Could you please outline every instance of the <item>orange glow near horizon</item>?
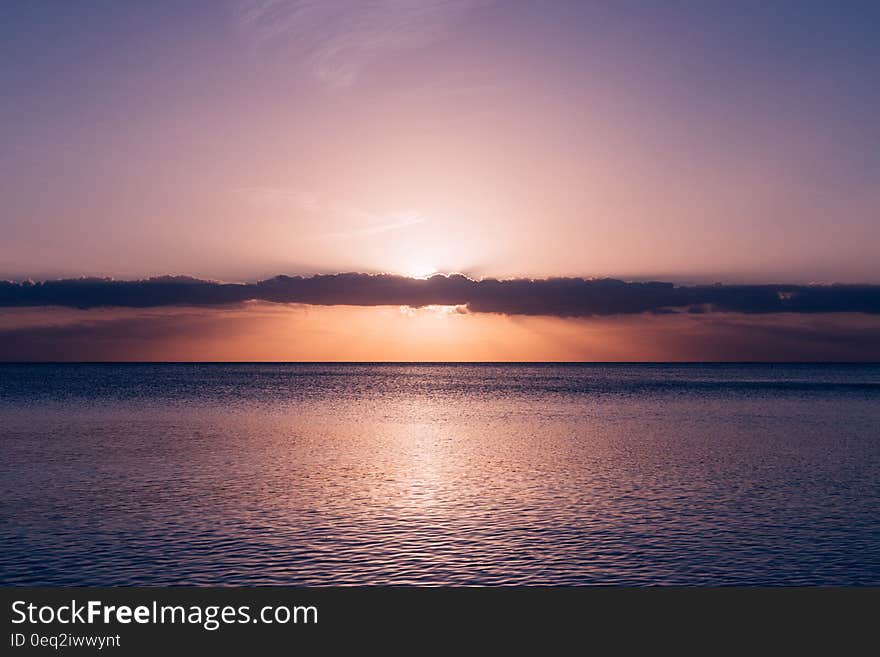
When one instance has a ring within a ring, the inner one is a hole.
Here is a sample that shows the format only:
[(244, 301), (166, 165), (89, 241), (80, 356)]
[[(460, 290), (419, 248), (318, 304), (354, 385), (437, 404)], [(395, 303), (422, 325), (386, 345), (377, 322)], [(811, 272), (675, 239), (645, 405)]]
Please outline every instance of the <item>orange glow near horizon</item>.
[(581, 319), (472, 313), (458, 306), (396, 307), (310, 306), (251, 303), (237, 308), (211, 309), (181, 307), (145, 310), (99, 309), (87, 311), (53, 308), (21, 309), (0, 313), (0, 360), (155, 361), (283, 361), (388, 362), (621, 361), (879, 360), (880, 317), (854, 314), (799, 316), (782, 314), (755, 319), (742, 315), (642, 315)]

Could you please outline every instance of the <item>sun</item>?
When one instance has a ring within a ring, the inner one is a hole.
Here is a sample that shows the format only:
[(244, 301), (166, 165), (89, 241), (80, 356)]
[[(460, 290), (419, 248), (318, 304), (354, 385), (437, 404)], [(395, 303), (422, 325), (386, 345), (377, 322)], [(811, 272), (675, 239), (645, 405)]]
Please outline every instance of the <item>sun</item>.
[(424, 279), (428, 278), (434, 274), (438, 273), (438, 270), (435, 266), (421, 263), (415, 263), (404, 268), (399, 272), (403, 275), (412, 278), (417, 278)]

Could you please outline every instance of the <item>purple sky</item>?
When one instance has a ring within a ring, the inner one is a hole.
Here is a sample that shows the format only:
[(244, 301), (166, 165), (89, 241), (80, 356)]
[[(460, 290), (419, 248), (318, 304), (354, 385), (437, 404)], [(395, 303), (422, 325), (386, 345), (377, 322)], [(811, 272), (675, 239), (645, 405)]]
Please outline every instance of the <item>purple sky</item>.
[(175, 273), (245, 281), (276, 274), (346, 271), (462, 271), (476, 276), (559, 275), (671, 278), (684, 281), (880, 282), (875, 254), (880, 232), (880, 110), (878, 5), (870, 2), (495, 2), (489, 1), (252, 2), (9, 2), (0, 7), (2, 102), (0, 275), (9, 277), (95, 274), (132, 277)]

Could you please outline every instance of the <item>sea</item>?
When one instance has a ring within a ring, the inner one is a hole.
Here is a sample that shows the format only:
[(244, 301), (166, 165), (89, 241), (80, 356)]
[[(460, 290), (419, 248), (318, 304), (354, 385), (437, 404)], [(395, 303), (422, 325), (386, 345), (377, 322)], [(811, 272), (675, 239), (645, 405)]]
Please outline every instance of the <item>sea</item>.
[(880, 585), (880, 365), (770, 364), (180, 364), (0, 364), (0, 585)]

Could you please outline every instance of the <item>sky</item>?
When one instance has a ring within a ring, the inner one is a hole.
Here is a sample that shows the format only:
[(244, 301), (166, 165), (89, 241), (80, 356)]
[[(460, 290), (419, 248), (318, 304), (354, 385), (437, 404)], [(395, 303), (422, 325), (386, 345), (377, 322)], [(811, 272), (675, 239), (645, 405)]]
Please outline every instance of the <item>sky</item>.
[[(85, 1), (67, 3), (14, 0), (0, 4), (0, 234), (0, 278), (16, 282), (99, 277), (130, 281), (175, 275), (215, 282), (252, 284), (277, 277), (351, 272), (424, 278), (434, 273), (462, 273), (469, 281), (550, 278), (661, 281), (688, 288), (719, 283), (735, 286), (793, 285), (802, 300), (812, 285), (832, 285), (836, 300), (819, 306), (727, 306), (714, 296), (676, 306), (657, 299), (635, 312), (601, 312), (578, 300), (578, 311), (520, 312), (523, 299), (544, 299), (545, 288), (529, 288), (512, 304), (468, 296), (426, 306), (410, 297), (367, 303), (356, 292), (330, 298), (238, 299), (216, 303), (186, 296), (149, 308), (119, 297), (118, 287), (97, 292), (98, 303), (43, 298), (33, 289), (0, 295), (0, 359), (104, 360), (880, 360), (877, 246), (880, 242), (880, 5), (871, 1), (695, 1), (339, 0)], [(779, 300), (793, 291), (772, 288)], [(570, 295), (593, 294), (576, 285)]]

